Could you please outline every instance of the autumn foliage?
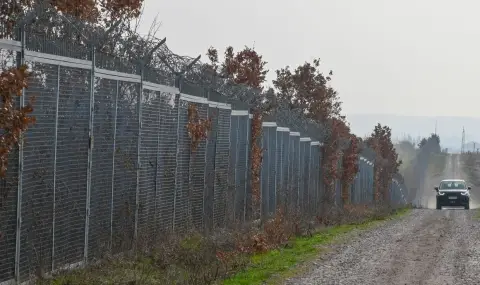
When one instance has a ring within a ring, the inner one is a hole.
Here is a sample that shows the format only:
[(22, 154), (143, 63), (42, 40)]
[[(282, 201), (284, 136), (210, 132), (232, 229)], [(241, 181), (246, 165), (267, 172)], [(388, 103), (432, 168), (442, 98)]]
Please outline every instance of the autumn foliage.
[(49, 2), (49, 7), (54, 8), (56, 12), (75, 17), (80, 20), (85, 21), (92, 24), (97, 23), (101, 23), (107, 26), (111, 24), (113, 20), (137, 18), (141, 12), (141, 8), (144, 0), (52, 0), (48, 1), (40, 0), (4, 0), (0, 5), (0, 23), (4, 24), (6, 29), (0, 34), (0, 38), (8, 36), (12, 34), (16, 21), (31, 9), (37, 6), (47, 6)]
[(272, 81), (274, 86), (278, 91), (277, 96), (282, 100), (286, 102), (294, 109), (299, 109), (303, 111), (306, 116), (319, 122), (324, 123), (333, 118), (341, 118), (341, 103), (339, 99), (338, 94), (334, 89), (326, 84), (332, 80), (333, 71), (330, 71), (328, 75), (324, 75), (320, 70), (320, 59), (315, 59), (312, 63), (306, 62), (296, 68), (292, 71), (289, 66), (276, 71), (276, 79)]
[(226, 48), (224, 55), (224, 61), (220, 64), (219, 59), (218, 51), (215, 47), (210, 47), (207, 52), (208, 57), (210, 62), (208, 66), (215, 74), (229, 79), (236, 84), (240, 84), (259, 89), (262, 89), (262, 85), (265, 81), (267, 72), (266, 67), (267, 62), (263, 60), (262, 56), (257, 53), (253, 48), (247, 47), (235, 54), (233, 47), (230, 46)]
[[(305, 117), (327, 127), (327, 133), (322, 150), (322, 163), (323, 183), (327, 191), (326, 202), (331, 204), (335, 191), (335, 181), (342, 180), (342, 199), (346, 205), (350, 199), (350, 188), (359, 170), (358, 166), (360, 149), (359, 148), (360, 139), (351, 132), (345, 117), (342, 113), (341, 102), (338, 92), (330, 85), (334, 71), (323, 74), (321, 62), (318, 58), (310, 62), (306, 62), (294, 68), (287, 66), (275, 71), (276, 77), (272, 82), (274, 89), (270, 89), (267, 93), (274, 94), (274, 101), (283, 102), (291, 109), (300, 111)], [(262, 89), (265, 81), (267, 71), (262, 57), (253, 49), (246, 47), (242, 51), (235, 53), (232, 47), (225, 49), (223, 62), (219, 60), (219, 54), (217, 49), (212, 47), (206, 52), (209, 59), (207, 68), (215, 73), (236, 83)], [(398, 169), (397, 155), (391, 141), (390, 129), (386, 127), (376, 128), (371, 139), (367, 140), (368, 145), (374, 149), (377, 154), (375, 165), (375, 187), (379, 188), (375, 193), (381, 193), (385, 197), (386, 189), (392, 176)], [(261, 164), (261, 150), (259, 146), (255, 146), (256, 136), (259, 132), (254, 130), (256, 126), (252, 124), (252, 162)], [(261, 167), (252, 165), (252, 185), (257, 185), (259, 177), (255, 174)]]
[(1, 72), (0, 77), (0, 94), (2, 102), (2, 107), (0, 111), (0, 128), (2, 129), (2, 133), (0, 137), (0, 177), (5, 177), (7, 171), (9, 154), (16, 148), (22, 138), (23, 134), (31, 124), (35, 123), (35, 118), (31, 114), (33, 110), (33, 101), (28, 102), (25, 107), (18, 107), (17, 98), (18, 97), (22, 96), (23, 89), (28, 87), (28, 80), (30, 73), (26, 65), (24, 65), (18, 68), (10, 68)]
[(359, 151), (360, 153), (359, 144), (359, 138), (352, 134), (349, 137), (349, 146), (344, 151), (342, 159), (342, 178), (341, 176), (342, 182), (342, 197), (344, 204), (348, 204), (350, 200), (350, 187), (356, 176), (359, 170), (358, 164), (359, 158)]
[(388, 201), (389, 185), (394, 174), (398, 172), (399, 167), (402, 162), (398, 160), (398, 156), (391, 139), (391, 129), (387, 126), (383, 126), (380, 124), (376, 124), (372, 133), (366, 140), (368, 146), (369, 146), (376, 152), (376, 158), (374, 168), (374, 191), (375, 201), (379, 201), (383, 198), (383, 201)]
[(262, 154), (262, 149), (260, 146), (260, 140), (262, 133), (262, 117), (259, 112), (255, 112), (252, 119), (251, 124), (251, 152), (250, 156), (251, 162), (251, 172), (252, 204), (252, 208), (256, 217), (259, 215), (261, 198), (260, 191), (260, 174), (262, 162), (263, 155)]
[(205, 119), (201, 119), (198, 114), (197, 104), (190, 103), (188, 106), (188, 122), (186, 127), (188, 132), (189, 137), (191, 141), (191, 151), (194, 152), (196, 151), (201, 141), (206, 140), (208, 136), (208, 132), (210, 131), (211, 127), (211, 118)]

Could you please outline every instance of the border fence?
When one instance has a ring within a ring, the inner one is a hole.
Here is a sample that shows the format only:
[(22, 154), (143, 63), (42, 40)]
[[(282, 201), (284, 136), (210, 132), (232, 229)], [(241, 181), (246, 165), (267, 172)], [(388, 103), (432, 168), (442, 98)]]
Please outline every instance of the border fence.
[[(147, 236), (159, 237), (166, 233), (184, 233), (192, 227), (207, 231), (228, 226), (232, 221), (243, 222), (253, 219), (248, 206), (252, 203), (251, 166), (250, 156), (252, 115), (248, 104), (232, 100), (227, 95), (180, 78), (156, 77), (138, 65), (120, 65), (118, 60), (90, 49), (82, 55), (65, 56), (48, 47), (50, 41), (24, 31), (19, 41), (0, 39), (0, 57), (8, 65), (27, 63), (34, 72), (28, 87), (20, 99), (20, 106), (35, 95), (34, 115), (38, 122), (27, 131), (24, 141), (10, 160), (8, 177), (2, 181), (3, 198), (0, 213), (0, 285), (26, 281), (40, 270), (48, 272), (80, 265), (105, 255), (132, 249), (137, 241)], [(289, 204), (307, 214), (315, 212), (324, 194), (321, 166), (322, 140), (296, 126), (289, 125), (278, 115), (263, 121), (261, 143), (263, 154), (260, 183), (262, 217), (272, 216), (280, 204)], [(359, 171), (351, 187), (351, 203), (373, 203), (373, 155), (365, 149), (359, 160)], [(212, 118), (212, 125), (207, 137), (193, 154), (190, 149), (190, 139), (186, 126), (188, 122), (188, 105), (195, 103), (201, 119)], [(406, 203), (406, 189), (400, 176), (391, 180), (390, 201), (396, 204)], [(341, 204), (341, 182), (337, 181), (335, 203)]]

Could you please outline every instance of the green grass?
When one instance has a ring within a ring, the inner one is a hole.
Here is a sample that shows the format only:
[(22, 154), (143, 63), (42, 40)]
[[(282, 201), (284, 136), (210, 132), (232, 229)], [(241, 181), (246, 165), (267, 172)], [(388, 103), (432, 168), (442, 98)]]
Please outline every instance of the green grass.
[(348, 239), (350, 232), (369, 228), (385, 220), (394, 218), (407, 213), (409, 209), (401, 209), (390, 215), (376, 213), (375, 217), (358, 224), (341, 225), (324, 229), (310, 237), (299, 237), (290, 241), (286, 247), (265, 253), (251, 256), (244, 254), (235, 257), (229, 264), (227, 269), (224, 264), (218, 263), (214, 245), (208, 240), (204, 239), (200, 236), (190, 236), (178, 241), (178, 245), (175, 248), (175, 256), (167, 256), (165, 252), (157, 255), (120, 258), (116, 260), (112, 260), (99, 265), (58, 274), (51, 279), (37, 281), (37, 285), (81, 285), (122, 284), (126, 285), (141, 284), (151, 285), (158, 284), (186, 284), (190, 285), (203, 284), (256, 284), (279, 284), (283, 280), (301, 273), (303, 269), (308, 269), (308, 261), (314, 260), (323, 249), (322, 246), (330, 245), (335, 242), (343, 241), (343, 237)]
[(474, 219), (479, 220), (480, 220), (480, 209), (476, 209), (475, 212), (475, 214)]
[(295, 266), (314, 259), (322, 250), (322, 246), (329, 245), (354, 230), (362, 230), (370, 228), (384, 221), (402, 216), (409, 212), (408, 208), (399, 210), (393, 215), (382, 218), (372, 219), (360, 224), (355, 224), (341, 225), (325, 229), (310, 237), (303, 237), (294, 239), (289, 247), (275, 250), (262, 254), (258, 254), (251, 257), (251, 264), (243, 271), (222, 282), (226, 285), (243, 284), (277, 284), (286, 278), (294, 276), (301, 269)]

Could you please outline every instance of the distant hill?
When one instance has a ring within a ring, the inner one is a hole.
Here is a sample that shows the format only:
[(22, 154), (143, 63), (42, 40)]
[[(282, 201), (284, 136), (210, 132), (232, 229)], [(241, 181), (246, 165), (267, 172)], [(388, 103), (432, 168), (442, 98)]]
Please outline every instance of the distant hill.
[[(416, 140), (423, 137), (428, 136), (435, 131), (435, 124), (437, 121), (437, 132), (440, 136), (442, 148), (447, 148), (451, 151), (456, 152), (460, 151), (462, 132), (462, 128), (465, 127), (466, 141), (472, 142), (472, 145), (468, 145), (466, 149), (473, 149), (473, 142), (480, 141), (480, 118), (476, 117), (459, 117), (441, 116), (437, 117), (421, 116), (412, 116), (381, 114), (347, 114), (347, 119), (351, 126), (352, 131), (359, 136), (363, 137), (370, 134), (377, 123), (390, 126), (392, 129), (392, 135), (394, 140), (401, 140), (409, 136)], [(477, 143), (477, 148), (480, 148), (480, 144)]]

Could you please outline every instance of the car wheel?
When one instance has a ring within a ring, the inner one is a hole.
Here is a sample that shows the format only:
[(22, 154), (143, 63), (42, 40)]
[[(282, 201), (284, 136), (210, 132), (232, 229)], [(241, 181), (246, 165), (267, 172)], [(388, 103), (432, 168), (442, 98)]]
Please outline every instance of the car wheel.
[(436, 204), (436, 208), (437, 210), (441, 210), (442, 207), (440, 203), (439, 205), (438, 201)]
[(469, 204), (470, 203), (466, 204), (464, 208), (466, 209), (464, 210), (469, 210), (470, 209)]

